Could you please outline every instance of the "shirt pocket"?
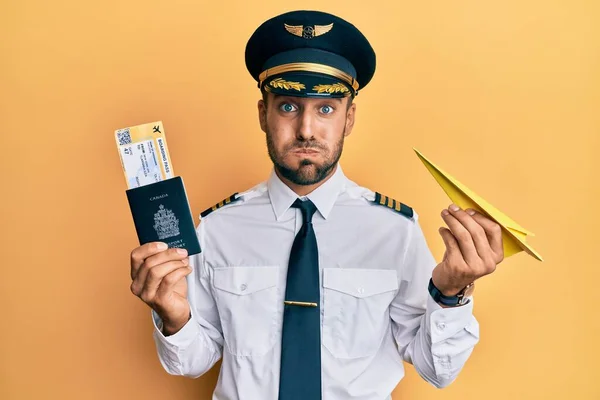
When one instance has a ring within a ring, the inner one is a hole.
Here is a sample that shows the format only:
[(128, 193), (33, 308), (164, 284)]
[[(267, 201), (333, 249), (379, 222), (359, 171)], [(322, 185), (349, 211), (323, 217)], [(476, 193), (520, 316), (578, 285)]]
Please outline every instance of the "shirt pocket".
[(389, 330), (390, 319), (389, 312), (389, 306), (394, 298), (398, 288), (397, 275), (396, 270), (354, 269), (325, 268), (323, 274), (323, 344), (336, 358), (359, 358), (373, 355), (378, 349), (385, 335)]
[(213, 269), (213, 285), (226, 347), (231, 354), (238, 356), (251, 356), (264, 354), (272, 348), (275, 342), (277, 303), (277, 287), (279, 268), (275, 267), (226, 267)]

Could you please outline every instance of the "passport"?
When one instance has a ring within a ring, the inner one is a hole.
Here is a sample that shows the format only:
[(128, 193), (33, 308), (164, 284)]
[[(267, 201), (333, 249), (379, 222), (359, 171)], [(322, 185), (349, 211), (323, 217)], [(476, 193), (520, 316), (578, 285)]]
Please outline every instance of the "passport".
[(189, 203), (182, 178), (178, 176), (126, 190), (128, 200), (140, 245), (150, 242), (160, 241), (165, 243), (170, 247), (184, 248), (188, 251), (188, 255), (199, 254), (201, 251)]

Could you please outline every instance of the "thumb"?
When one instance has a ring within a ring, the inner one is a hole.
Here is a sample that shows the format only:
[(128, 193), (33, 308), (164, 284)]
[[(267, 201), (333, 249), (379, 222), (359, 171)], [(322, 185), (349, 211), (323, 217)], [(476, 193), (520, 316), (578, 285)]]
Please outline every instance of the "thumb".
[(448, 255), (453, 254), (457, 252), (460, 253), (460, 248), (456, 239), (452, 233), (449, 229), (444, 227), (440, 227), (438, 231), (442, 238), (446, 248), (446, 254)]

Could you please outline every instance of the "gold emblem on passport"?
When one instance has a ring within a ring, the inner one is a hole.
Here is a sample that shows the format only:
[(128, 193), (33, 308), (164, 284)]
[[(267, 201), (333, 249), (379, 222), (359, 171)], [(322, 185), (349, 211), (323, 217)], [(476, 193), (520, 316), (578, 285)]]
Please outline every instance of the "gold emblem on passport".
[(311, 39), (329, 32), (333, 27), (333, 23), (327, 25), (316, 25), (312, 26), (296, 25), (292, 25), (284, 24), (286, 30), (290, 33), (296, 36), (301, 37), (305, 39)]
[(271, 86), (275, 88), (283, 89), (288, 90), (292, 89), (295, 90), (300, 91), (303, 89), (305, 89), (305, 85), (299, 82), (296, 82), (286, 81), (281, 78), (277, 78), (272, 80), (269, 84)]
[(336, 93), (349, 93), (349, 90), (344, 84), (340, 83), (337, 83), (333, 84), (323, 84), (317, 85), (313, 87), (313, 90), (317, 91), (317, 93), (327, 93), (331, 94)]

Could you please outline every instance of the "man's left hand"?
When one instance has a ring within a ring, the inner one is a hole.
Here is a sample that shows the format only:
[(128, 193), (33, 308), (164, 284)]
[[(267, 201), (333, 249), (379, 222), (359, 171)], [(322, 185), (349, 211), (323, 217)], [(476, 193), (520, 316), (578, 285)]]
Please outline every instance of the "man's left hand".
[(497, 266), (504, 258), (501, 227), (498, 223), (480, 213), (470, 209), (463, 210), (453, 204), (448, 208), (442, 211), (442, 217), (449, 228), (441, 227), (439, 231), (446, 247), (446, 251), (442, 260), (433, 271), (432, 276), (434, 285), (446, 296), (454, 296), (469, 284), (479, 278), (494, 272)]

